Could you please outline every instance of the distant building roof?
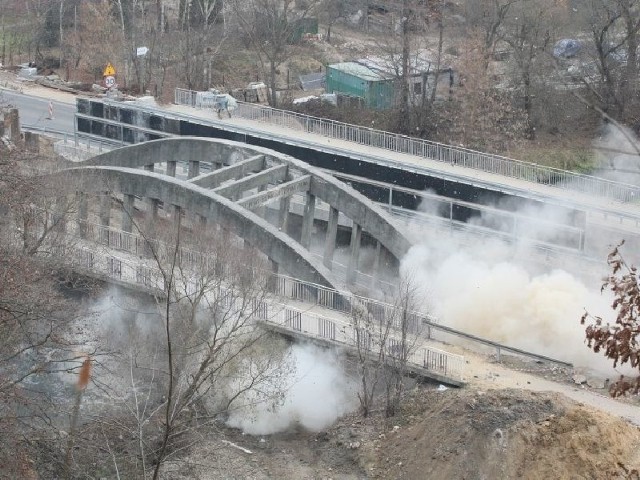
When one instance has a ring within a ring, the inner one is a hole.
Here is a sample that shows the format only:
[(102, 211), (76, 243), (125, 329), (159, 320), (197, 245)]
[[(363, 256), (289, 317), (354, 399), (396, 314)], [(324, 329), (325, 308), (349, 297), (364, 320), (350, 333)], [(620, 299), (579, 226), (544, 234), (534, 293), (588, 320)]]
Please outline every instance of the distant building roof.
[[(359, 77), (365, 80), (372, 81), (384, 80), (398, 77), (401, 66), (401, 58), (397, 55), (390, 55), (386, 56), (361, 58), (355, 61), (346, 62), (330, 65), (331, 68)], [(410, 75), (419, 75), (423, 73), (432, 72), (435, 68), (435, 66), (422, 50), (416, 55), (411, 55), (409, 59), (409, 65)], [(441, 65), (440, 71), (446, 71), (450, 67)]]
[(376, 81), (383, 80), (393, 77), (382, 72), (376, 71), (366, 66), (356, 62), (343, 62), (330, 65), (331, 68), (363, 79), (369, 81)]

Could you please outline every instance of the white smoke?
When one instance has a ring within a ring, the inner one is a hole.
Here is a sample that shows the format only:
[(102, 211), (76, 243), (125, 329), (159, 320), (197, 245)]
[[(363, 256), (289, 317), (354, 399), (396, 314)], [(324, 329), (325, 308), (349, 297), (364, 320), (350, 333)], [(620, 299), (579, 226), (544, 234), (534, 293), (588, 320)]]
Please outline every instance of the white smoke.
[[(535, 272), (525, 266), (533, 256), (533, 250), (525, 244), (509, 245), (497, 239), (480, 240), (477, 236), (468, 241), (451, 242), (441, 236), (439, 241), (435, 242), (425, 233), (422, 243), (413, 247), (402, 260), (401, 271), (406, 275), (410, 274), (430, 298), (434, 315), (442, 324), (501, 343), (612, 374), (612, 362), (588, 349), (585, 343), (584, 326), (580, 325), (580, 319), (585, 311), (613, 320), (610, 294), (600, 292), (601, 283), (593, 282), (587, 285), (569, 271), (537, 266)], [(564, 223), (566, 214), (546, 207), (536, 211), (530, 208), (520, 213), (532, 219), (527, 225), (529, 237), (547, 239), (556, 234), (548, 229), (548, 220)], [(534, 229), (536, 212), (541, 219), (539, 232)], [(603, 258), (602, 276), (609, 274)], [(575, 273), (582, 270), (576, 265)], [(611, 239), (614, 244), (621, 239)], [(480, 225), (483, 219), (476, 219)]]
[(336, 352), (309, 345), (293, 345), (291, 349), (291, 357), (295, 367), (278, 389), (284, 388), (284, 397), (278, 406), (264, 400), (256, 391), (250, 391), (241, 399), (246, 408), (238, 408), (232, 411), (226, 423), (231, 427), (238, 428), (251, 435), (264, 435), (284, 431), (298, 425), (312, 431), (319, 431), (329, 426), (339, 417), (357, 408), (356, 387), (344, 371)]
[(597, 175), (611, 180), (628, 184), (640, 185), (640, 143), (634, 133), (625, 127), (619, 127), (609, 124), (606, 129), (603, 136), (596, 142), (594, 142), (594, 146), (599, 157), (601, 168), (598, 170)]

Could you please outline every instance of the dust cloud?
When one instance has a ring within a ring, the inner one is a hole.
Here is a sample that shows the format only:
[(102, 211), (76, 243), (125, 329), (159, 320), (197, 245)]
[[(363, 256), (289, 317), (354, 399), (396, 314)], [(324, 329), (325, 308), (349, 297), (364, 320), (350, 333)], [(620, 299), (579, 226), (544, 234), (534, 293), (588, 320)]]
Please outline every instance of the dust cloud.
[[(600, 283), (586, 284), (572, 271), (539, 266), (531, 267), (529, 261), (533, 255), (530, 244), (512, 244), (491, 238), (483, 239), (475, 237), (454, 243), (425, 232), (422, 242), (411, 249), (401, 262), (401, 271), (415, 281), (430, 299), (430, 311), (442, 324), (518, 348), (570, 362), (577, 367), (586, 367), (608, 374), (614, 374), (610, 361), (588, 349), (584, 341), (584, 327), (579, 324), (585, 310), (613, 321), (610, 294), (600, 292)], [(564, 214), (546, 207), (538, 210), (540, 230), (527, 232), (527, 237), (546, 240), (558, 233), (549, 227), (549, 220), (561, 221)], [(526, 228), (534, 228), (536, 211), (529, 209), (521, 213), (531, 219)], [(482, 224), (483, 218), (474, 218), (475, 224)], [(603, 276), (609, 273), (603, 261)], [(581, 271), (577, 264), (575, 272)], [(412, 225), (414, 231), (420, 227)], [(620, 239), (612, 239), (613, 244)]]
[(228, 418), (227, 426), (242, 429), (244, 433), (255, 435), (265, 435), (284, 431), (299, 425), (311, 431), (319, 431), (329, 426), (339, 417), (357, 408), (356, 385), (343, 369), (342, 364), (335, 351), (324, 349), (309, 345), (292, 345), (291, 350), (291, 363), (293, 367), (286, 376), (282, 385), (275, 386), (271, 396), (277, 396), (281, 390), (285, 393), (278, 404), (267, 401), (256, 391), (248, 392), (241, 400), (242, 407), (234, 409)]
[(610, 180), (628, 184), (640, 185), (640, 169), (638, 160), (640, 153), (640, 143), (634, 133), (630, 130), (624, 127), (619, 127), (609, 124), (606, 128), (602, 136), (598, 141), (594, 142), (594, 148), (598, 154), (598, 158), (601, 168), (597, 173), (600, 176)]

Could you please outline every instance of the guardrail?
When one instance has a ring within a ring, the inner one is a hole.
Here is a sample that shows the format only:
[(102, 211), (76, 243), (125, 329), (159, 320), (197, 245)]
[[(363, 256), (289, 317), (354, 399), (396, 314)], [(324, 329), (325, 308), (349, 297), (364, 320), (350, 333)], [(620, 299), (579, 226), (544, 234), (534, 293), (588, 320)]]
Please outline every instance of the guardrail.
[[(366, 312), (374, 321), (383, 321), (393, 317), (395, 305), (370, 298), (340, 291), (324, 286), (278, 274), (273, 274), (272, 282), (273, 294), (285, 300), (291, 300), (318, 306), (341, 313), (350, 318), (356, 310)], [(502, 352), (509, 352), (530, 359), (545, 361), (564, 366), (572, 366), (569, 363), (495, 342), (442, 325), (433, 317), (423, 312), (409, 312), (410, 318), (409, 323), (411, 332), (419, 332), (428, 339), (451, 343), (451, 337), (461, 338), (470, 343), (494, 349), (499, 360)], [(140, 236), (113, 228), (86, 222), (79, 222), (77, 230), (82, 231), (85, 239), (112, 249), (130, 253), (139, 259), (148, 254), (147, 241)], [(110, 264), (103, 268), (110, 278), (143, 285), (149, 288), (158, 288), (162, 291), (161, 276), (149, 263), (142, 260), (135, 264), (130, 264), (125, 260), (114, 257)], [(188, 264), (201, 265), (208, 260), (202, 253), (182, 248), (180, 254), (182, 260)]]
[(58, 154), (65, 157), (72, 157), (78, 161), (83, 161), (104, 151), (108, 151), (114, 148), (114, 144), (91, 136), (81, 136), (77, 134), (72, 134), (62, 130), (54, 129), (43, 126), (38, 126), (26, 124), (20, 125), (23, 130), (51, 137), (61, 139), (54, 144), (54, 151)]
[[(385, 357), (396, 357), (401, 353), (396, 349), (402, 344), (393, 334), (383, 337), (373, 335), (367, 345), (358, 341), (355, 328), (349, 321), (317, 314), (305, 309), (295, 308), (279, 302), (280, 297), (276, 292), (274, 296), (255, 301), (250, 313), (254, 321), (272, 324), (296, 334), (321, 340), (340, 344), (353, 348), (361, 348), (375, 355), (375, 348), (385, 348)], [(62, 257), (73, 268), (121, 283), (135, 285), (158, 292), (164, 292), (164, 281), (159, 269), (152, 260), (123, 258), (107, 250), (102, 251), (84, 246), (66, 246), (58, 251), (54, 248), (47, 253)], [(465, 357), (423, 344), (424, 338), (413, 336), (404, 347), (409, 367), (414, 367), (437, 374), (444, 381), (451, 379), (455, 385), (464, 380)], [(199, 260), (183, 251), (179, 253), (183, 259)], [(235, 308), (231, 305), (226, 305), (233, 310), (246, 311), (246, 307)], [(220, 287), (219, 295), (225, 296), (226, 288)], [(130, 242), (119, 240), (121, 246)], [(112, 235), (108, 235), (110, 243)], [(236, 298), (233, 294), (228, 298)]]
[[(485, 172), (559, 188), (600, 196), (622, 202), (627, 202), (640, 197), (640, 187), (518, 160), (502, 156), (484, 153), (468, 149), (344, 123), (255, 104), (238, 101), (238, 108), (234, 111), (235, 115), (248, 119), (276, 125), (290, 129), (396, 152), (465, 167)], [(196, 91), (182, 89), (175, 89), (175, 104), (196, 107)]]

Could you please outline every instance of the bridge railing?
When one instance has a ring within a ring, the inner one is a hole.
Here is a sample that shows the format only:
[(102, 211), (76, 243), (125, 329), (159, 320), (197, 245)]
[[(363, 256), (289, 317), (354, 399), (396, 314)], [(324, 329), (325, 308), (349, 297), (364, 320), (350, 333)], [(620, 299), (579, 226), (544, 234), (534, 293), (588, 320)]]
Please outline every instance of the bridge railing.
[[(254, 321), (270, 323), (293, 333), (298, 333), (306, 337), (314, 337), (324, 341), (342, 344), (353, 348), (358, 346), (354, 327), (346, 321), (309, 312), (308, 309), (298, 309), (278, 302), (279, 296), (257, 300), (249, 307), (235, 308), (233, 303), (242, 301), (231, 294), (232, 303), (225, 307), (250, 314)], [(164, 281), (159, 269), (148, 262), (140, 261), (132, 261), (105, 251), (101, 252), (84, 247), (75, 247), (72, 252), (66, 251), (64, 257), (75, 268), (81, 271), (89, 271), (118, 282), (136, 285), (146, 289), (164, 291)], [(407, 346), (408, 351), (407, 360), (408, 366), (417, 367), (457, 381), (464, 381), (464, 357), (419, 342), (416, 337), (411, 347)], [(373, 354), (375, 348), (385, 348), (389, 357), (398, 354), (391, 348), (399, 342), (391, 336), (384, 340), (384, 344), (374, 341), (367, 348)], [(216, 294), (224, 296), (226, 291), (222, 287)], [(360, 346), (366, 350), (366, 346)]]
[[(311, 116), (252, 103), (238, 101), (238, 107), (233, 114), (247, 119), (271, 124), (298, 131), (325, 136), (330, 138), (415, 156), (536, 183), (613, 199), (617, 201), (627, 202), (640, 196), (640, 188), (636, 186), (518, 160), (498, 155), (489, 154), (464, 148), (412, 137)], [(182, 89), (175, 89), (175, 103), (196, 108), (196, 91)]]
[[(140, 236), (110, 227), (79, 221), (78, 231), (85, 230), (85, 239), (103, 245), (107, 248), (135, 255), (136, 261), (131, 261), (106, 253), (110, 259), (99, 270), (114, 280), (143, 285), (148, 288), (163, 289), (162, 276), (157, 268), (148, 256), (147, 241)], [(396, 308), (393, 304), (320, 285), (278, 274), (272, 274), (273, 294), (281, 299), (315, 305), (341, 313), (350, 318), (356, 311), (365, 312), (372, 320), (383, 321), (397, 317), (394, 313)], [(449, 343), (457, 338), (478, 346), (495, 350), (498, 359), (503, 352), (509, 352), (525, 358), (550, 362), (566, 366), (571, 365), (566, 362), (529, 352), (485, 339), (439, 324), (438, 320), (427, 313), (416, 311), (410, 311), (410, 331), (423, 336), (427, 339)], [(182, 260), (186, 259), (196, 264), (207, 259), (202, 253), (186, 249), (180, 253)], [(84, 249), (89, 251), (78, 256), (80, 262), (90, 259), (96, 264), (97, 253), (100, 249)], [(424, 357), (432, 360), (436, 357)]]

